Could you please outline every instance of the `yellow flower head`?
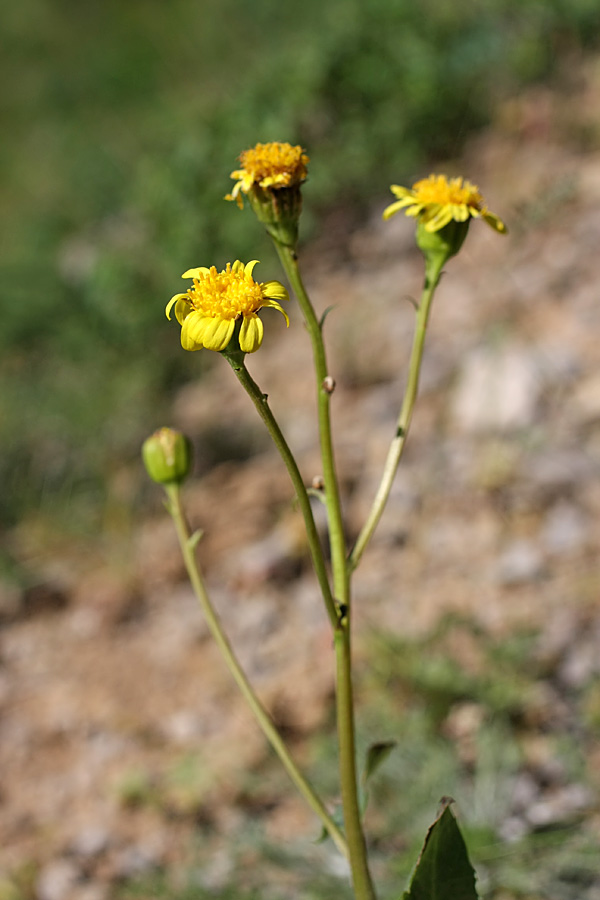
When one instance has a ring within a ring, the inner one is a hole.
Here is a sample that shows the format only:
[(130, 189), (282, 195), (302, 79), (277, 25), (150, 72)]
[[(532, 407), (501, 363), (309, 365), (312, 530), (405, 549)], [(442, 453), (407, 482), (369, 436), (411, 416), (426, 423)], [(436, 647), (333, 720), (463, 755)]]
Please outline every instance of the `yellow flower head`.
[(287, 289), (277, 281), (256, 283), (251, 275), (258, 261), (254, 260), (245, 264), (237, 260), (232, 264), (228, 263), (224, 271), (218, 272), (214, 266), (193, 268), (185, 272), (182, 278), (193, 278), (193, 286), (185, 293), (175, 294), (166, 307), (167, 319), (174, 306), (175, 316), (181, 327), (181, 344), (184, 349), (194, 351), (203, 347), (215, 351), (223, 351), (229, 343), (234, 333), (236, 321), (242, 319), (239, 335), (240, 349), (245, 353), (255, 352), (261, 345), (263, 337), (263, 324), (257, 313), (262, 307), (271, 307), (281, 311), (289, 326), (289, 318), (277, 300), (289, 299)]
[(448, 179), (445, 175), (431, 175), (427, 178), (417, 181), (411, 189), (396, 185), (391, 185), (391, 190), (399, 199), (384, 210), (383, 216), (386, 220), (403, 208), (406, 215), (418, 218), (427, 232), (437, 232), (452, 221), (461, 222), (468, 222), (470, 218), (482, 218), (493, 228), (500, 233), (506, 233), (507, 229), (501, 219), (487, 209), (477, 186), (461, 177)]
[(271, 142), (266, 144), (258, 143), (255, 147), (242, 152), (239, 158), (241, 168), (232, 172), (230, 177), (238, 181), (225, 199), (235, 200), (242, 209), (243, 203), (240, 192), (248, 193), (255, 184), (264, 189), (278, 189), (300, 185), (307, 177), (306, 165), (310, 161), (301, 146), (293, 146), (288, 143)]

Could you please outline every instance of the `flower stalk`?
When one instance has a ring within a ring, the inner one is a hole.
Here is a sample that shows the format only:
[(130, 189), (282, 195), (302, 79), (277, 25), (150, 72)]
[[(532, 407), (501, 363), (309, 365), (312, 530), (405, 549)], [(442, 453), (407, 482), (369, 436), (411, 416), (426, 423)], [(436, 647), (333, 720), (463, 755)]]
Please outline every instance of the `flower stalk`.
[(252, 401), (259, 415), (263, 421), (285, 464), (293, 484), (304, 519), (309, 547), (314, 567), (330, 622), (334, 628), (338, 621), (338, 613), (330, 585), (321, 544), (317, 531), (307, 490), (295, 459), (268, 404), (267, 395), (263, 393), (248, 371), (240, 355), (225, 355), (238, 380)]
[(349, 857), (348, 846), (344, 835), (328, 813), (312, 786), (298, 768), (268, 713), (255, 692), (239, 662), (229, 641), (223, 630), (219, 617), (209, 598), (196, 556), (197, 534), (191, 534), (182, 506), (180, 485), (176, 483), (164, 484), (168, 500), (167, 507), (173, 519), (185, 565), (191, 585), (198, 600), (212, 636), (217, 644), (227, 666), (262, 730), (295, 786), (317, 816), (343, 856)]
[(385, 508), (405, 445), (417, 397), (424, 346), (427, 328), (433, 297), (441, 276), (442, 269), (447, 257), (443, 254), (436, 254), (426, 258), (426, 276), (420, 303), (416, 313), (415, 329), (409, 365), (408, 379), (396, 427), (395, 434), (389, 448), (380, 483), (365, 523), (350, 554), (348, 562), (350, 571), (355, 570), (374, 533)]

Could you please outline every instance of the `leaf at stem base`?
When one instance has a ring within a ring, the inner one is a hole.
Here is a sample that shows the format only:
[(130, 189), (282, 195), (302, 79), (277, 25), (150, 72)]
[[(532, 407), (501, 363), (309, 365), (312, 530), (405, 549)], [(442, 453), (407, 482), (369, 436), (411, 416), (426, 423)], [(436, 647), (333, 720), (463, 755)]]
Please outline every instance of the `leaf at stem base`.
[(452, 802), (451, 798), (443, 798), (441, 812), (429, 829), (408, 890), (404, 892), (402, 900), (478, 900), (475, 884), (475, 872), (470, 862), (466, 846), (456, 820), (450, 808)]

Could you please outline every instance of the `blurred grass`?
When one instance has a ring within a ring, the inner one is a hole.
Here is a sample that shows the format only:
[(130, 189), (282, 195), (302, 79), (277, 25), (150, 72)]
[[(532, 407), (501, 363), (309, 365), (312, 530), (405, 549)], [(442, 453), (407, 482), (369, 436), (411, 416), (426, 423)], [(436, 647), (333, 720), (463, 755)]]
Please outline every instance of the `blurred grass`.
[(597, 0), (483, 0), (478, 2), (361, 0), (306, 0), (301, 9), (269, 0), (248, 4), (238, 0), (173, 0), (169, 5), (155, 0), (82, 4), (69, 0), (23, 0), (18, 4), (3, 4), (0, 63), (0, 114), (4, 130), (0, 150), (0, 284), (3, 320), (0, 335), (4, 387), (0, 400), (0, 523), (11, 524), (33, 509), (69, 518), (77, 529), (97, 529), (112, 471), (136, 458), (141, 438), (168, 419), (169, 399), (176, 386), (201, 372), (208, 360), (179, 351), (177, 329), (166, 325), (163, 304), (178, 288), (180, 273), (190, 266), (257, 256), (272, 268), (273, 254), (249, 214), (222, 202), (238, 152), (262, 139), (302, 142), (313, 159), (306, 195), (308, 232), (322, 211), (336, 205), (351, 220), (374, 198), (387, 196), (388, 183), (423, 173), (438, 156), (458, 154), (467, 135), (490, 119), (497, 103), (534, 79), (557, 79), (563, 66), (597, 37)]

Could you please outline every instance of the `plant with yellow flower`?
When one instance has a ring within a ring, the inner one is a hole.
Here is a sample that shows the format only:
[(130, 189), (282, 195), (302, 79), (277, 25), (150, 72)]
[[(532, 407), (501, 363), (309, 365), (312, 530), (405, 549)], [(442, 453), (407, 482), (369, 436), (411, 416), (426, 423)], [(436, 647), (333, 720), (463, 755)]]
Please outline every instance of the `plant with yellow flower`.
[[(185, 350), (209, 349), (223, 354), (264, 422), (288, 470), (305, 524), (309, 549), (330, 624), (335, 655), (340, 787), (343, 827), (300, 770), (233, 651), (209, 597), (194, 550), (201, 534), (189, 532), (179, 489), (189, 467), (188, 445), (181, 436), (165, 428), (151, 437), (143, 449), (150, 476), (164, 485), (190, 580), (215, 639), (232, 674), (264, 732), (292, 780), (349, 864), (356, 900), (376, 900), (363, 824), (364, 783), (392, 749), (389, 743), (374, 744), (368, 751), (361, 788), (357, 768), (350, 634), (353, 612), (351, 580), (385, 507), (404, 448), (416, 399), (428, 317), (444, 264), (460, 250), (471, 220), (481, 218), (499, 233), (507, 232), (503, 221), (488, 210), (477, 187), (465, 179), (434, 175), (416, 182), (411, 189), (392, 185), (397, 200), (383, 212), (386, 220), (401, 210), (417, 220), (416, 241), (425, 257), (425, 284), (416, 312), (416, 325), (405, 393), (379, 485), (370, 510), (352, 547), (343, 517), (329, 410), (336, 382), (330, 372), (323, 335), (324, 316), (318, 317), (302, 280), (296, 250), (302, 183), (306, 180), (308, 158), (301, 147), (283, 143), (258, 144), (240, 155), (240, 168), (231, 173), (236, 183), (228, 198), (243, 207), (242, 194), (246, 195), (254, 211), (270, 233), (303, 315), (313, 350), (323, 479), (317, 490), (326, 506), (330, 561), (318, 534), (306, 484), (288, 444), (268, 404), (267, 396), (248, 373), (244, 355), (258, 351), (264, 337), (260, 309), (275, 308), (289, 321), (280, 301), (289, 300), (286, 288), (278, 281), (256, 282), (253, 277), (256, 259), (244, 265), (239, 259), (219, 272), (214, 266), (189, 269), (182, 277), (193, 279), (191, 288), (172, 297), (165, 310), (169, 318), (172, 311), (181, 327), (181, 343)], [(435, 895), (440, 900), (476, 900), (473, 870), (447, 801), (431, 828), (405, 900)], [(445, 860), (453, 860), (450, 878)]]

